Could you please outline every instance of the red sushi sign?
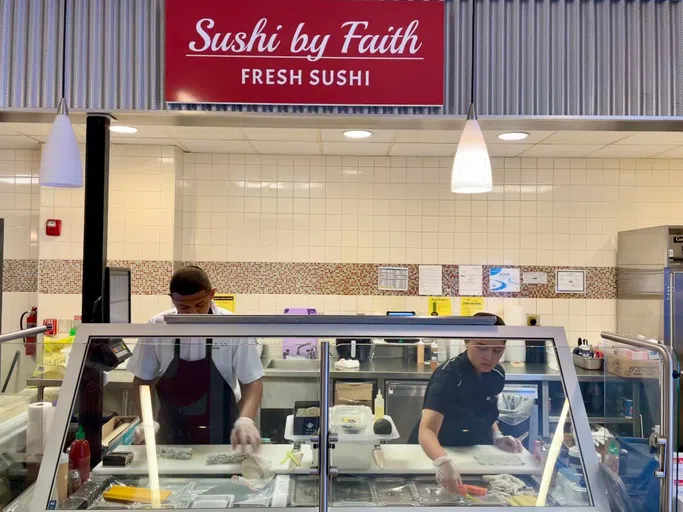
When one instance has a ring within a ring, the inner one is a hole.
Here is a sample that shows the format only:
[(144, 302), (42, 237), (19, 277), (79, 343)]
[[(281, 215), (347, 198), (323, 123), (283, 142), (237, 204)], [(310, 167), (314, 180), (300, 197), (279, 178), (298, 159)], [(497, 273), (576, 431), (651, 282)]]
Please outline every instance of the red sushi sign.
[(307, 105), (443, 106), (444, 101), (444, 3), (439, 0), (166, 0), (166, 61), (165, 96), (168, 103), (268, 104)]

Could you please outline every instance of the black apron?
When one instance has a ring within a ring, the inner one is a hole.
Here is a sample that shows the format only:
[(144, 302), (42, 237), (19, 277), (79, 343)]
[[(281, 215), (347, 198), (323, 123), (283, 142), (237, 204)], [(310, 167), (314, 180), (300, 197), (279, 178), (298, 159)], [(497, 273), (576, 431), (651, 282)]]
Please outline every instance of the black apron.
[[(445, 447), (464, 447), (478, 445), (493, 445), (492, 427), (496, 420), (490, 415), (483, 417), (478, 417), (471, 411), (465, 410), (460, 418), (445, 417), (440, 430), (437, 436), (440, 444)], [(420, 421), (418, 420), (412, 431), (407, 444), (419, 444), (419, 429)]]
[(212, 356), (213, 340), (207, 338), (205, 346), (205, 358), (194, 361), (186, 361), (180, 358), (180, 339), (176, 339), (174, 346), (174, 357), (166, 370), (156, 383), (156, 392), (160, 403), (159, 420), (160, 428), (156, 438), (159, 444), (180, 445), (229, 444), (231, 431), (239, 415), (234, 393), (231, 387), (214, 364)]

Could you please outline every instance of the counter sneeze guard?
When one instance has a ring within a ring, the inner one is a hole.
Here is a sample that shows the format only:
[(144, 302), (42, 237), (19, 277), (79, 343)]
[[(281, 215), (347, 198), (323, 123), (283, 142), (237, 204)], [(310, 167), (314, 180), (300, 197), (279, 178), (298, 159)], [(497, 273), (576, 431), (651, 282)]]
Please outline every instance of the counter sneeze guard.
[[(69, 359), (30, 510), (140, 508), (236, 508), (363, 509), (376, 506), (424, 508), (475, 506), (489, 511), (500, 507), (610, 510), (611, 491), (604, 478), (591, 430), (598, 413), (587, 414), (585, 385), (603, 387), (593, 393), (593, 406), (603, 407), (600, 417), (611, 430), (606, 389), (631, 389), (616, 375), (588, 374), (574, 367), (573, 354), (562, 328), (494, 326), (491, 319), (452, 317), (242, 316), (182, 315), (167, 317), (167, 324), (84, 324), (79, 328)], [(375, 367), (397, 365), (426, 382), (424, 411), (414, 411), (414, 432), (402, 437), (392, 416), (402, 415), (401, 402), (388, 399), (385, 414), (374, 406), (377, 393), (387, 397), (387, 383), (381, 375), (374, 378), (370, 361), (340, 366), (336, 347), (346, 339), (376, 342)], [(87, 485), (65, 500), (58, 478), (60, 456), (71, 443), (78, 423), (88, 423), (87, 439), (103, 439), (101, 453), (82, 476)], [(254, 457), (231, 447), (231, 430), (237, 416), (215, 415), (219, 388), (236, 400), (238, 415), (246, 410), (259, 381), (264, 388), (259, 412), (254, 418), (264, 441)], [(82, 376), (93, 374), (95, 344), (122, 339), (135, 355), (102, 378), (102, 402), (84, 408), (79, 402), (87, 385)], [(201, 369), (176, 395), (203, 397), (170, 411), (166, 388), (158, 383), (182, 367)], [(435, 347), (434, 361), (420, 362), (417, 345), (391, 345), (386, 339), (420, 340), (419, 346)], [(549, 376), (530, 392), (525, 368), (548, 363), (553, 369), (536, 373)], [(302, 350), (295, 354), (277, 354), (282, 338), (300, 338)], [(115, 428), (92, 437), (92, 416), (73, 416), (86, 410)], [(120, 398), (110, 383), (130, 382)], [(210, 412), (192, 412), (199, 403), (206, 404)], [(622, 414), (614, 422), (632, 428)], [(198, 392), (205, 381), (210, 392)], [(110, 417), (108, 410), (127, 413)], [(613, 433), (621, 443), (623, 431)]]

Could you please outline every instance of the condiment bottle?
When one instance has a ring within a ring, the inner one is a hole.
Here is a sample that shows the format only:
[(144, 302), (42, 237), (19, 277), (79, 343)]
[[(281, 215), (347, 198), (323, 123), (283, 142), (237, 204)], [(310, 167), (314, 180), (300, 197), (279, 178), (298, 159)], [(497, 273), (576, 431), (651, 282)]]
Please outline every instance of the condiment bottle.
[(439, 352), (439, 348), (437, 343), (433, 339), (431, 346), (431, 356), (430, 365), (431, 369), (436, 369), (439, 365), (438, 356)]
[(618, 446), (616, 440), (612, 439), (605, 456), (605, 465), (608, 467), (618, 475), (619, 473), (619, 459), (620, 451)]
[(85, 438), (85, 434), (82, 426), (79, 426), (75, 441), (71, 444), (69, 452), (69, 466), (70, 470), (77, 470), (79, 474), (82, 483), (86, 482), (89, 478), (90, 474), (90, 447), (88, 442)]
[(425, 345), (423, 341), (419, 340), (417, 344), (417, 364), (420, 365), (424, 365), (425, 361)]
[(385, 408), (384, 399), (381, 393), (381, 390), (378, 390), (378, 392), (374, 402), (375, 414), (375, 420), (383, 418), (385, 413)]
[(65, 452), (60, 455), (56, 479), (57, 489), (57, 496), (60, 503), (67, 499), (69, 492), (69, 457)]

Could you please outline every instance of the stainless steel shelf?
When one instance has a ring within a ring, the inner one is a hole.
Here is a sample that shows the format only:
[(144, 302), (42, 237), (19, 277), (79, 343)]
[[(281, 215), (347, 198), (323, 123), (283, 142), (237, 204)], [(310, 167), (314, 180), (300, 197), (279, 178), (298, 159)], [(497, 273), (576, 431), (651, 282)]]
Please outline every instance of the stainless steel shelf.
[[(630, 424), (634, 422), (633, 418), (619, 417), (600, 417), (588, 416), (589, 423), (596, 423), (619, 424)], [(559, 420), (559, 416), (549, 416), (549, 423), (557, 423)]]

